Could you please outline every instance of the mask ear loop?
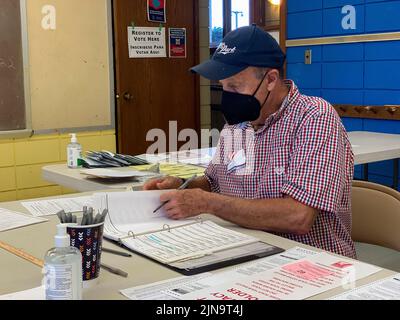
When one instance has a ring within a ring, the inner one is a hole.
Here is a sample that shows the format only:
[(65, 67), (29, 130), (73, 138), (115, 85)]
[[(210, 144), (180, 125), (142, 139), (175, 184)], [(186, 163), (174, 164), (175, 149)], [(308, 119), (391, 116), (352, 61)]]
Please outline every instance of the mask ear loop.
[(268, 93), (266, 99), (265, 99), (263, 104), (261, 106), (262, 109), (265, 105), (270, 95), (271, 91), (268, 91)]
[(264, 75), (261, 81), (255, 91), (252, 96), (254, 97), (257, 93), (264, 81), (269, 72), (268, 70)]
[[(255, 91), (253, 95), (254, 98), (260, 88), (269, 72), (268, 70), (264, 75), (262, 80)], [(270, 95), (271, 91), (268, 91), (268, 94), (265, 100), (264, 99), (264, 103), (261, 106), (261, 108), (263, 108), (267, 101)]]

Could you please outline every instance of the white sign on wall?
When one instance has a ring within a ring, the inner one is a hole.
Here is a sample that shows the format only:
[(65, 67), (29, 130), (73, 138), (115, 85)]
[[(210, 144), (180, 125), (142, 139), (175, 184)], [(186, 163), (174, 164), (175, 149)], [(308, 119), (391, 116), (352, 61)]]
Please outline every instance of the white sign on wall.
[(129, 57), (132, 58), (150, 58), (167, 57), (166, 46), (165, 28), (151, 27), (128, 27), (128, 35)]

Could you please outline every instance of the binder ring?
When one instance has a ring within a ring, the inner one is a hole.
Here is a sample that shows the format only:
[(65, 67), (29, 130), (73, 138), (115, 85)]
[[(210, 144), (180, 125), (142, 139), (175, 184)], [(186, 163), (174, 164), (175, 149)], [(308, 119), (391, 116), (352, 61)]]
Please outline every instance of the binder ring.
[(168, 224), (164, 224), (163, 227), (164, 232), (166, 230), (169, 232), (171, 232), (171, 229), (169, 225)]
[(201, 224), (203, 224), (204, 220), (203, 221), (202, 217), (197, 217), (196, 220)]
[(133, 238), (134, 240), (136, 238), (135, 234), (131, 231), (129, 231), (128, 234), (128, 236)]

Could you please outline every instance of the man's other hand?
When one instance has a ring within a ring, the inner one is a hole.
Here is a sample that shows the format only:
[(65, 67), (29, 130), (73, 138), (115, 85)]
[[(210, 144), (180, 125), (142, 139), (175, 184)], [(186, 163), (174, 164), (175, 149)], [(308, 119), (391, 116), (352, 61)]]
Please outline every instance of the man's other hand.
[(179, 178), (175, 177), (174, 177), (169, 176), (160, 178), (156, 179), (153, 179), (146, 182), (143, 187), (143, 190), (159, 190), (176, 189), (180, 187), (183, 183), (183, 180)]

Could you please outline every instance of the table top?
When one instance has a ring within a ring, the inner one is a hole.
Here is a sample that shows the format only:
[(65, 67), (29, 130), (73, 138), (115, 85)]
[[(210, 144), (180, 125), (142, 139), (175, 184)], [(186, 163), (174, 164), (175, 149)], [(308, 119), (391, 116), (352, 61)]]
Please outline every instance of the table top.
[(354, 131), (348, 133), (350, 141), (352, 145), (355, 158), (355, 165), (363, 164), (380, 161), (395, 159), (400, 158), (400, 135), (369, 132)]
[[(129, 273), (128, 278), (123, 278), (102, 270), (98, 280), (98, 284), (84, 290), (84, 299), (95, 300), (127, 299), (120, 294), (119, 290), (181, 276), (182, 275), (148, 259), (135, 254), (129, 258), (114, 255), (102, 252), (102, 262), (121, 269)], [(0, 295), (30, 289), (41, 285), (42, 281), (41, 268), (34, 265), (5, 251), (0, 249)], [(53, 239), (58, 221), (57, 216), (50, 216), (48, 222), (42, 223), (0, 233), (0, 240), (21, 249), (34, 256), (43, 259), (47, 250), (53, 247)], [(317, 251), (321, 250), (261, 231), (245, 229), (209, 215), (204, 215), (202, 219), (209, 219), (225, 227), (256, 237), (265, 242), (285, 249), (289, 249), (298, 246)], [(394, 271), (384, 269), (366, 278), (356, 281), (356, 287), (396, 274)], [(24, 213), (28, 213), (19, 201), (13, 202), (1, 203), (0, 207)], [(337, 288), (311, 298), (314, 299), (325, 299), (344, 292), (343, 288)], [(103, 244), (105, 247), (124, 250), (105, 240)], [(89, 193), (75, 195), (77, 196), (88, 195)]]
[[(121, 182), (117, 182), (113, 180), (90, 178), (80, 172), (80, 169), (71, 169), (65, 164), (59, 164), (55, 165), (50, 165), (42, 167), (42, 178), (47, 181), (53, 182), (64, 187), (81, 192), (86, 192), (103, 190), (108, 189), (125, 189), (130, 186), (134, 190), (141, 190), (144, 183), (150, 177), (145, 177), (130, 179), (125, 179)], [(116, 170), (130, 170), (133, 168), (116, 168)]]

